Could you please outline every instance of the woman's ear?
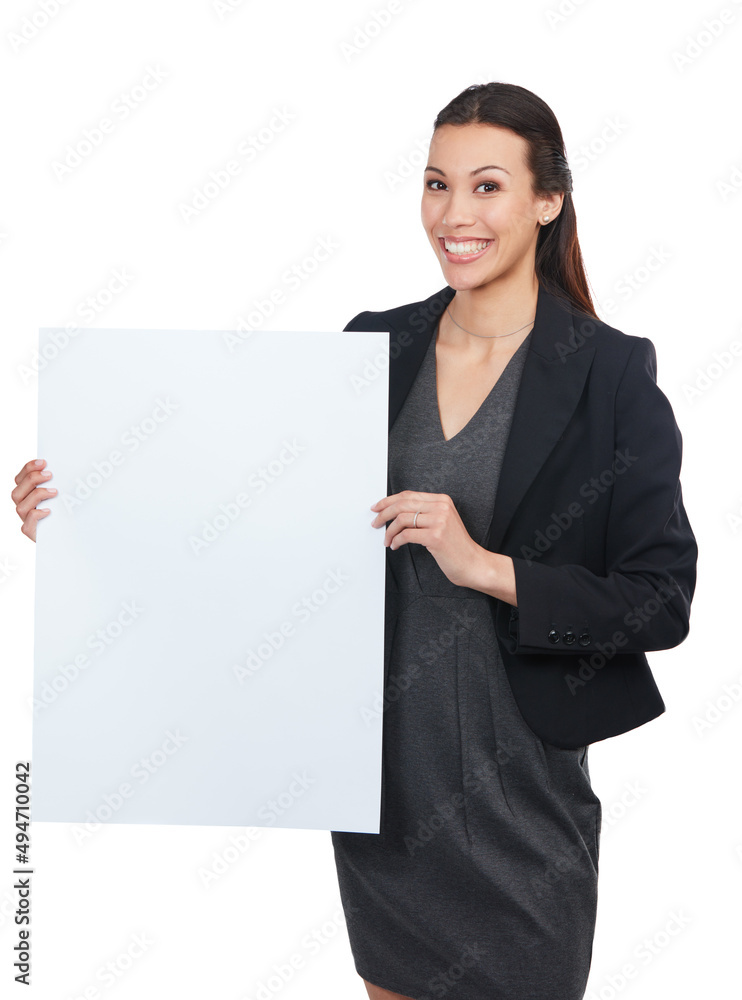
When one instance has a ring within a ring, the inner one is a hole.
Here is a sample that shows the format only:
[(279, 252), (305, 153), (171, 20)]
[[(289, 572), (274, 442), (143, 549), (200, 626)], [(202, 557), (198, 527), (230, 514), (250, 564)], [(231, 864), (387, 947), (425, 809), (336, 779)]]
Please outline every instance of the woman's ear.
[(544, 220), (548, 215), (548, 223), (553, 222), (560, 212), (563, 205), (564, 193), (562, 192), (552, 194), (541, 200), (541, 210), (539, 216), (540, 220)]

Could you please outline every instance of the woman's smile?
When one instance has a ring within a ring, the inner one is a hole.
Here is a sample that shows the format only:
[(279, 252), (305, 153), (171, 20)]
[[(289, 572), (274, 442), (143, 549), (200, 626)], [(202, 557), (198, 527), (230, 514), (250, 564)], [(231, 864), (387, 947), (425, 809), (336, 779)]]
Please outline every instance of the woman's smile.
[(461, 263), (477, 260), (485, 254), (494, 241), (490, 240), (482, 240), (467, 238), (460, 238), (439, 237), (438, 241), (445, 259), (452, 262)]

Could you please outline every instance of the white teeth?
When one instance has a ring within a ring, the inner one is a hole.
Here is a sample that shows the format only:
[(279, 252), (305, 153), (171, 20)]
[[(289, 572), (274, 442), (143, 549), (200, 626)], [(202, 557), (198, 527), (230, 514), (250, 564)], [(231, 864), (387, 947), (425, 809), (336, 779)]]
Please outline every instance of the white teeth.
[(444, 244), (447, 251), (456, 254), (471, 254), (479, 251), (485, 247), (491, 242), (490, 240), (482, 241), (452, 242), (444, 239)]

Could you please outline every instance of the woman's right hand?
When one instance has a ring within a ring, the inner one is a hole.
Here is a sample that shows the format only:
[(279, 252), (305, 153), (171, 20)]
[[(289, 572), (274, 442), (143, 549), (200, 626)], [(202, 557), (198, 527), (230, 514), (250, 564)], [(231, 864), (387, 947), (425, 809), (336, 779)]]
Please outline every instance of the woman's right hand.
[(48, 516), (50, 509), (37, 509), (36, 505), (40, 502), (56, 495), (57, 490), (46, 486), (47, 481), (51, 478), (51, 473), (43, 470), (46, 460), (33, 460), (25, 464), (15, 479), (16, 485), (11, 494), (11, 498), (16, 505), (16, 511), (22, 520), (21, 531), (35, 542), (36, 538), (36, 527), (39, 519)]

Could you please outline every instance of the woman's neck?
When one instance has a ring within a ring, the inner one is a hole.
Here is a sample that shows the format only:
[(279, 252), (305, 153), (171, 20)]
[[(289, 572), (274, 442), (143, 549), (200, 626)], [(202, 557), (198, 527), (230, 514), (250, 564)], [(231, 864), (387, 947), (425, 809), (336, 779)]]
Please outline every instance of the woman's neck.
[(483, 359), (492, 356), (512, 353), (526, 337), (532, 328), (537, 307), (539, 285), (534, 273), (533, 279), (523, 283), (518, 287), (498, 287), (494, 282), (471, 289), (457, 290), (441, 318), (438, 329), (437, 339), (444, 347), (461, 350)]

